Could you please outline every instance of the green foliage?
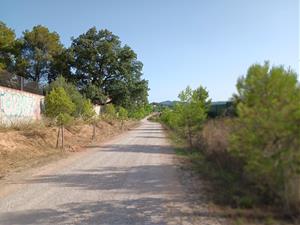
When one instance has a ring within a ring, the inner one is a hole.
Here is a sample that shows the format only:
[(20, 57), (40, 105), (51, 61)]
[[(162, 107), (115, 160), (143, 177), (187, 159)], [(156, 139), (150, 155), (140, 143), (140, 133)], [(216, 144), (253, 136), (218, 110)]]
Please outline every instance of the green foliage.
[(178, 114), (174, 110), (169, 108), (165, 108), (162, 112), (160, 117), (161, 121), (165, 124), (170, 128), (173, 130), (175, 130), (177, 129), (178, 119)]
[(188, 139), (191, 146), (193, 145), (193, 137), (197, 132), (201, 130), (203, 122), (205, 121), (207, 115), (207, 111), (211, 100), (208, 100), (208, 93), (205, 88), (201, 87), (197, 88), (198, 89), (192, 90), (189, 86), (184, 90), (179, 95), (180, 102), (175, 105), (174, 109), (165, 109), (163, 112), (161, 117), (163, 122), (167, 124), (170, 127), (176, 130), (183, 135)]
[(49, 67), (48, 79), (48, 83), (50, 83), (57, 79), (57, 77), (61, 76), (62, 75), (70, 82), (75, 83), (75, 81), (74, 76), (73, 76), (71, 71), (72, 57), (70, 50), (65, 48), (62, 48), (62, 50), (56, 54), (53, 55)]
[(83, 106), (82, 110), (81, 115), (82, 116), (84, 120), (89, 121), (93, 119), (96, 115), (96, 113), (90, 100), (88, 99), (84, 99), (83, 102)]
[(112, 104), (107, 104), (106, 106), (105, 104), (104, 113), (105, 117), (109, 118), (107, 119), (112, 119), (116, 118), (117, 114), (116, 116), (116, 110), (114, 105)]
[(138, 61), (136, 53), (127, 45), (122, 46), (118, 36), (107, 30), (103, 30), (97, 31), (95, 27), (88, 30), (86, 33), (82, 34), (77, 38), (73, 39), (72, 45), (70, 49), (72, 57), (72, 67), (75, 73), (78, 87), (83, 90), (83, 93), (93, 101), (102, 101), (103, 96), (107, 96), (111, 97), (114, 104), (128, 108), (137, 105), (147, 103), (148, 82), (142, 79), (141, 80), (143, 64)]
[(281, 198), (283, 202), (290, 201), (285, 197), (288, 191), (286, 184), (299, 172), (300, 160), (300, 152), (299, 148), (300, 144), (300, 90), (296, 74), (290, 70), (286, 70), (282, 67), (274, 67), (270, 68), (269, 63), (262, 65), (256, 64), (250, 67), (246, 76), (239, 79), (237, 85), (239, 102), (237, 106), (238, 118), (236, 121), (236, 128), (231, 137), (231, 152), (238, 157), (244, 162), (244, 168), (247, 175), (261, 190), (262, 193), (267, 193), (273, 200), (275, 196)]
[(152, 112), (152, 106), (148, 104), (146, 104), (144, 105), (136, 106), (132, 107), (129, 109), (129, 113), (128, 114), (130, 118), (136, 119), (138, 120), (144, 118)]
[(145, 109), (144, 111), (144, 107), (136, 107), (133, 109), (131, 109), (130, 113), (130, 117), (134, 119), (142, 119), (146, 114)]
[(66, 113), (59, 113), (59, 114), (56, 118), (57, 124), (60, 125), (66, 125), (70, 124), (73, 120), (74, 119), (70, 114)]
[[(14, 31), (0, 21), (0, 70), (4, 69), (12, 73), (26, 78), (32, 81), (36, 81), (43, 85), (53, 82), (62, 74), (70, 82), (76, 84), (76, 89), (80, 91), (83, 95), (94, 103), (99, 104), (105, 103), (108, 98), (112, 99), (113, 104), (117, 106), (121, 106), (129, 110), (148, 104), (148, 81), (142, 79), (142, 74), (143, 64), (138, 60), (135, 52), (128, 45), (122, 45), (119, 37), (107, 30), (103, 30), (97, 31), (96, 28), (91, 28), (85, 33), (76, 38), (72, 39), (72, 44), (70, 48), (64, 48), (60, 41), (59, 35), (55, 32), (50, 32), (47, 27), (39, 25), (32, 28), (32, 30), (25, 30), (22, 37), (16, 40)], [(80, 113), (77, 109), (74, 116), (76, 116)]]
[(92, 102), (98, 104), (105, 103), (107, 99), (107, 97), (102, 91), (99, 87), (93, 84), (88, 84), (83, 88), (82, 92), (86, 98), (90, 99)]
[(0, 70), (4, 69), (10, 71), (12, 70), (13, 64), (14, 63), (17, 44), (14, 31), (6, 26), (6, 24), (0, 21)]
[(48, 92), (54, 89), (59, 87), (63, 88), (70, 99), (75, 106), (75, 110), (71, 115), (76, 118), (81, 117), (85, 120), (90, 120), (96, 114), (94, 110), (93, 106), (90, 100), (91, 99), (85, 99), (80, 93), (77, 89), (72, 83), (68, 83), (64, 77), (60, 76), (58, 78), (49, 85)]
[(9, 49), (14, 45), (15, 39), (15, 35), (14, 31), (6, 26), (6, 24), (0, 21), (0, 29), (1, 33), (0, 38), (0, 46), (1, 52), (5, 50)]
[(54, 89), (59, 87), (63, 88), (68, 96), (71, 100), (75, 106), (76, 108), (74, 112), (72, 114), (73, 117), (78, 117), (82, 116), (83, 112), (84, 104), (84, 99), (83, 97), (77, 89), (75, 85), (72, 84), (67, 82), (64, 77), (60, 76), (58, 78), (49, 85), (48, 92)]
[(121, 107), (119, 107), (118, 110), (118, 118), (123, 121), (124, 120), (128, 119), (128, 112), (125, 108)]
[(71, 118), (72, 118), (71, 114), (75, 111), (75, 106), (65, 91), (62, 87), (57, 87), (59, 88), (54, 88), (45, 98), (45, 115), (51, 118), (56, 119), (59, 125), (63, 125), (69, 122), (70, 122)]
[(144, 116), (148, 115), (154, 111), (153, 108), (154, 107), (150, 104), (146, 104), (144, 107), (145, 113), (146, 115)]
[(26, 77), (38, 82), (48, 82), (48, 77), (50, 70), (50, 65), (53, 60), (53, 57), (61, 53), (63, 48), (61, 42), (60, 44), (59, 35), (55, 32), (51, 32), (44, 26), (39, 25), (33, 27), (32, 31), (26, 30), (23, 34), (21, 41), (22, 42), (21, 53), (22, 63), (24, 64), (22, 72)]

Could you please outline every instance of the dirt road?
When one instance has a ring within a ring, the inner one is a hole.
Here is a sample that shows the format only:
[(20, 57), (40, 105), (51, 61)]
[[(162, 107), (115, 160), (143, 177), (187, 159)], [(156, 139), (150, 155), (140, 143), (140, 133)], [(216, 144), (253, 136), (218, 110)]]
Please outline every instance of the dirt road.
[(144, 120), (140, 126), (100, 146), (91, 146), (89, 150), (37, 169), (20, 179), (7, 180), (0, 189), (0, 225), (25, 225), (30, 224), (39, 225), (50, 224), (54, 225), (77, 224), (133, 225), (184, 224), (220, 224), (219, 219), (210, 213), (205, 204), (198, 203), (194, 197), (187, 192), (181, 178), (181, 174), (174, 160), (174, 153), (169, 144), (160, 125)]

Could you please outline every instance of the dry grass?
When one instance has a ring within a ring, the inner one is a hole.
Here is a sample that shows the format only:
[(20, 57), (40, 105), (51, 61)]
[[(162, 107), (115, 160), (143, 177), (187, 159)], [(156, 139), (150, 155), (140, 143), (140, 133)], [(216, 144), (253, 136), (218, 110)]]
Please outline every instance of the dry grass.
[(0, 124), (0, 132), (17, 131), (33, 130), (43, 128), (49, 124), (51, 122), (47, 120), (42, 119), (44, 120), (36, 121), (22, 121), (10, 122), (8, 126), (8, 124)]
[(204, 124), (203, 129), (193, 141), (197, 144), (196, 148), (190, 148), (186, 140), (179, 134), (165, 126), (176, 153), (184, 164), (181, 168), (192, 170), (204, 183), (208, 183), (210, 188), (207, 194), (208, 198), (212, 201), (210, 205), (210, 210), (215, 213), (220, 215), (228, 219), (228, 223), (223, 223), (229, 225), (296, 225), (300, 224), (300, 217), (287, 217), (281, 207), (275, 204), (271, 205), (262, 204), (256, 199), (260, 197), (253, 186), (253, 184), (249, 184), (244, 176), (241, 162), (229, 153), (229, 141), (231, 132), (234, 128), (234, 118), (218, 118), (209, 120)]
[[(51, 160), (56, 159), (65, 155), (69, 152), (74, 152), (83, 150), (85, 146), (91, 143), (91, 141), (93, 130), (92, 126), (81, 122), (77, 122), (73, 125), (65, 128), (65, 147), (64, 151), (55, 148), (58, 128), (52, 125), (47, 121), (41, 121), (40, 123), (36, 122), (32, 123), (22, 123), (16, 124), (11, 127), (1, 127), (0, 132), (0, 178), (12, 171), (19, 170), (39, 164)], [(94, 141), (100, 143), (113, 136), (122, 132), (120, 122), (117, 121), (112, 125), (104, 121), (98, 121), (96, 128), (96, 137)], [(127, 121), (124, 126), (124, 130), (135, 125), (137, 122)]]
[(204, 125), (202, 130), (196, 138), (196, 142), (197, 148), (201, 150), (204, 154), (205, 158), (217, 165), (219, 170), (225, 171), (229, 171), (240, 170), (242, 165), (229, 153), (229, 143), (231, 131), (233, 130), (233, 118), (218, 118), (216, 119), (211, 119), (207, 121)]
[(197, 142), (198, 146), (204, 150), (207, 155), (209, 155), (217, 153), (227, 152), (229, 144), (229, 136), (232, 129), (231, 126), (232, 122), (231, 119), (225, 118), (220, 118), (218, 119), (213, 119), (209, 120), (204, 124), (203, 129), (199, 135), (198, 134)]

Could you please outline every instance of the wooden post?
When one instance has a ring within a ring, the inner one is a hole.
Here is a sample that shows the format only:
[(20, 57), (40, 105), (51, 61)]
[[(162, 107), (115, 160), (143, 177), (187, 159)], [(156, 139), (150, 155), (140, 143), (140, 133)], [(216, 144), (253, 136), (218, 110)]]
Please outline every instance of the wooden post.
[(56, 144), (56, 148), (58, 148), (59, 143), (59, 139), (60, 131), (61, 127), (58, 128), (57, 140)]
[(62, 132), (62, 149), (64, 149), (64, 125), (61, 126)]
[(124, 120), (122, 118), (121, 123), (121, 129), (123, 132), (124, 126)]
[(96, 135), (96, 126), (94, 121), (93, 126), (93, 131), (92, 140), (94, 140)]

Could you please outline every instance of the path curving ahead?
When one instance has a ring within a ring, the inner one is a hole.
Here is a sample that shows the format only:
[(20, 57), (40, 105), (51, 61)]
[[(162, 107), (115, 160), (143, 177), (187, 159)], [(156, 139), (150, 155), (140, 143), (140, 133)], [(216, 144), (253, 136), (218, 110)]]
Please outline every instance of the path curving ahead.
[(140, 126), (100, 146), (90, 146), (89, 150), (40, 168), (30, 175), (17, 182), (13, 181), (0, 191), (0, 225), (25, 225), (29, 224), (42, 225), (50, 224), (55, 225), (77, 224), (90, 225), (125, 225), (192, 224), (219, 224), (218, 219), (211, 215), (205, 207), (196, 205), (186, 191), (174, 159), (174, 153), (167, 140), (160, 124), (143, 120)]

